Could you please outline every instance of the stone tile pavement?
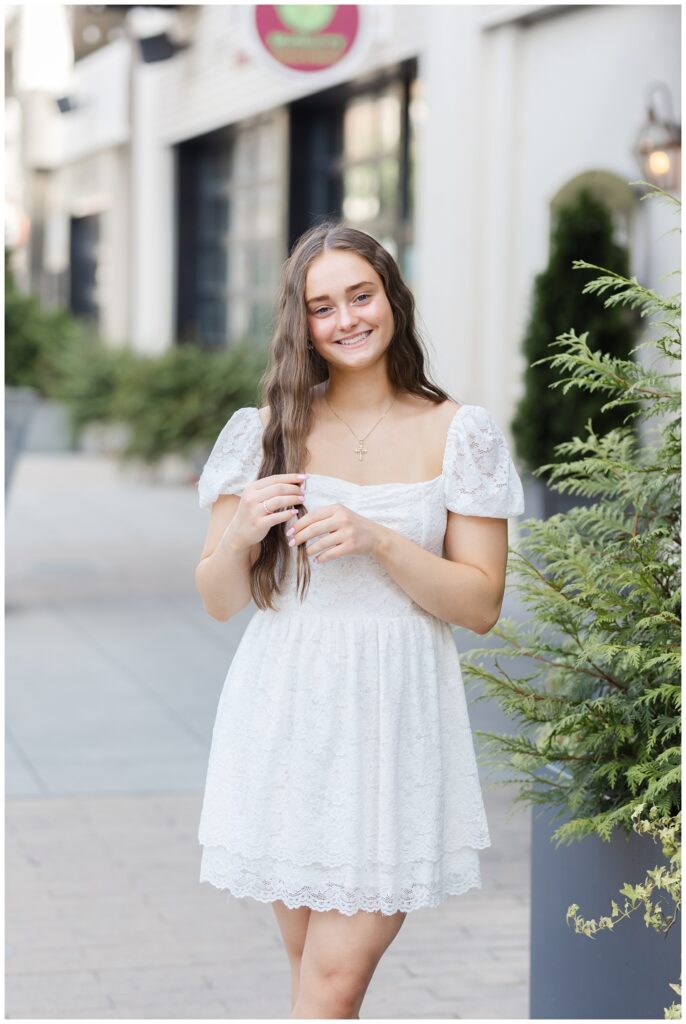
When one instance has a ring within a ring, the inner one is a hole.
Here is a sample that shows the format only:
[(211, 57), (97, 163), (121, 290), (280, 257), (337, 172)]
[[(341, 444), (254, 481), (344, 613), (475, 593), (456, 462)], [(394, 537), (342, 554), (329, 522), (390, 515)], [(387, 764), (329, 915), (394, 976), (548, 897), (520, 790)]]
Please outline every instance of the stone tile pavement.
[[(226, 669), (254, 606), (224, 625), (207, 618), (193, 587), (193, 571), (203, 541), (207, 514), (198, 510), (194, 489), (187, 483), (154, 481), (141, 471), (121, 469), (109, 458), (79, 453), (29, 453), (19, 462), (6, 507), (6, 1018), (48, 1019), (288, 1019), (290, 974), (271, 906), (200, 885), (197, 828), (214, 714)], [(412, 912), (378, 967), (361, 1010), (365, 1019), (527, 1018), (530, 810), (511, 804), (514, 789), (481, 772), (493, 846), (481, 853), (483, 888), (447, 900), (440, 908)], [(473, 729), (507, 730), (498, 709), (484, 700), (469, 707)]]

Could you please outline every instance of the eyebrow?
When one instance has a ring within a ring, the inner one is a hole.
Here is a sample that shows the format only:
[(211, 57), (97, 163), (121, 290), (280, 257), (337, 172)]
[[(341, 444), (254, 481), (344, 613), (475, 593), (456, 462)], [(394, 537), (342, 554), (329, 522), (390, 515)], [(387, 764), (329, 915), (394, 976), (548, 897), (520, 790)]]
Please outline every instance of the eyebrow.
[[(352, 285), (345, 289), (346, 293), (352, 292), (365, 285), (374, 286), (374, 283), (370, 281), (363, 281), (356, 284)], [(331, 298), (327, 295), (320, 295), (322, 296), (313, 297), (306, 301), (306, 304), (308, 304)]]

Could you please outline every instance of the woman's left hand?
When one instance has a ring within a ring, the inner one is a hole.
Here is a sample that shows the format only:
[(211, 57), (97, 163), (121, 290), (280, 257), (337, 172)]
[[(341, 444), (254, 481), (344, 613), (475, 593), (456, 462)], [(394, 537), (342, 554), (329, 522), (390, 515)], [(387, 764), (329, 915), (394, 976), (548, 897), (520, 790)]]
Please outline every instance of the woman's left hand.
[(355, 513), (345, 506), (337, 503), (309, 512), (287, 525), (287, 538), (294, 542), (293, 546), (320, 538), (306, 547), (307, 553), (319, 564), (331, 561), (338, 557), (346, 555), (375, 555), (380, 533), (382, 528), (379, 523)]

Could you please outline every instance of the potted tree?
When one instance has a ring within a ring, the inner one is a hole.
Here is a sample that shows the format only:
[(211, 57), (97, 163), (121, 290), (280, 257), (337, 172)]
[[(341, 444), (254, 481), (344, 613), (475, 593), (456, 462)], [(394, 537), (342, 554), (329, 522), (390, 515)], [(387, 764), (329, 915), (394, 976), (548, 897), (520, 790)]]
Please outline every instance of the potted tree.
[[(483, 681), (482, 699), (492, 696), (519, 725), (515, 734), (477, 733), (485, 739), (485, 759), (506, 768), (519, 792), (514, 800), (532, 803), (531, 1018), (628, 1018), (660, 1016), (679, 970), (679, 934), (673, 927), (661, 941), (636, 917), (622, 929), (607, 929), (592, 942), (570, 927), (578, 908), (606, 904), (628, 883), (645, 876), (651, 862), (667, 872), (671, 866), (646, 836), (634, 831), (638, 807), (668, 823), (680, 824), (680, 395), (672, 369), (681, 355), (679, 296), (665, 298), (614, 271), (576, 260), (573, 267), (602, 274), (585, 284), (585, 293), (609, 293), (605, 307), (632, 306), (646, 316), (656, 313), (660, 336), (637, 347), (659, 352), (664, 365), (658, 368), (590, 349), (587, 332), (578, 337), (573, 330), (555, 339), (565, 351), (547, 359), (568, 373), (550, 387), (605, 394), (604, 411), (625, 412), (628, 421), (641, 414), (645, 437), (640, 441), (630, 423), (596, 432), (589, 417), (584, 438), (575, 437), (554, 448), (562, 460), (534, 471), (549, 472), (552, 486), (591, 500), (547, 519), (523, 521), (519, 551), (512, 550), (512, 583), (531, 613), (525, 623), (502, 620), (493, 631), (504, 643), (499, 649), (471, 649), (462, 660), (466, 676)], [(583, 840), (572, 852), (559, 847)], [(658, 193), (680, 207), (679, 201), (656, 188)]]

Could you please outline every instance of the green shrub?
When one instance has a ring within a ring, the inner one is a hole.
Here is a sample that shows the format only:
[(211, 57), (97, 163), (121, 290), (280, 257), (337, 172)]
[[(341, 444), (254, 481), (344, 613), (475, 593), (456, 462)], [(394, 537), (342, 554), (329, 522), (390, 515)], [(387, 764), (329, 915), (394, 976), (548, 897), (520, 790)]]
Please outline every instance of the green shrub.
[(124, 459), (138, 458), (152, 465), (171, 452), (192, 457), (211, 447), (222, 426), (237, 407), (256, 403), (259, 383), (267, 356), (258, 341), (246, 339), (226, 350), (208, 351), (192, 343), (177, 346), (159, 356), (143, 356), (126, 348), (112, 349), (89, 327), (64, 310), (44, 311), (34, 297), (21, 294), (15, 286), (6, 261), (6, 382), (10, 385), (35, 387), (41, 395), (66, 403), (74, 441), (89, 423), (125, 423), (130, 429), (129, 439), (121, 455)]
[(5, 258), (5, 380), (7, 385), (19, 387), (34, 387), (43, 397), (52, 397), (54, 384), (52, 374), (55, 363), (70, 346), (75, 343), (82, 332), (82, 328), (69, 313), (63, 310), (44, 311), (34, 296), (23, 294), (17, 289), (10, 270), (7, 252)]
[(128, 349), (112, 349), (107, 347), (98, 336), (82, 331), (58, 352), (54, 351), (45, 354), (43, 358), (44, 374), (49, 383), (49, 397), (62, 401), (66, 405), (74, 438), (78, 437), (85, 427), (93, 423), (108, 423), (117, 420), (115, 400), (129, 367), (136, 362), (137, 356)]
[(124, 366), (112, 402), (112, 419), (127, 423), (132, 434), (121, 456), (125, 459), (138, 458), (153, 465), (170, 452), (193, 456), (213, 443), (219, 431), (233, 411), (240, 406), (255, 404), (258, 383), (264, 368), (264, 353), (252, 343), (245, 341), (226, 351), (208, 352), (191, 343), (178, 346), (158, 357), (135, 357)]

